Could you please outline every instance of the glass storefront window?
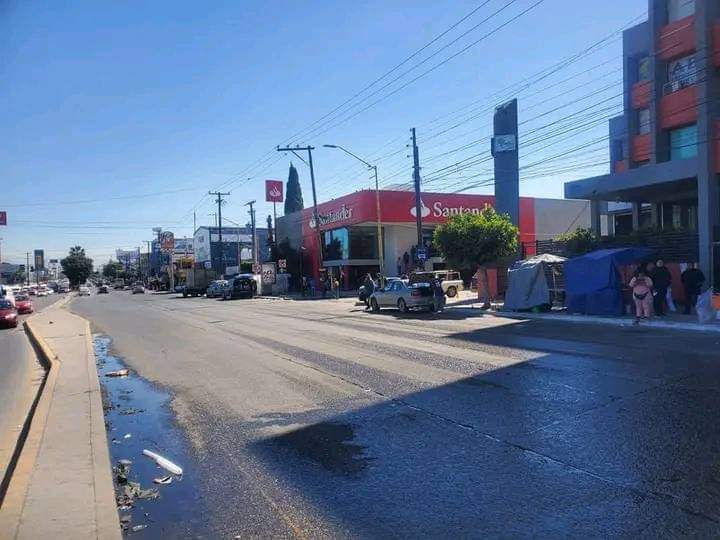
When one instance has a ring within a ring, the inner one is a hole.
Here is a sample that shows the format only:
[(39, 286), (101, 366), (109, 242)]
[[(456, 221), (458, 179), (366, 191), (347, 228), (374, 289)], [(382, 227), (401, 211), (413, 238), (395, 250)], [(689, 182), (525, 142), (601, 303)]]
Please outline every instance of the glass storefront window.
[(323, 250), (323, 260), (345, 260), (349, 258), (349, 253), (348, 228), (342, 228), (329, 231), (324, 231), (323, 236), (324, 243)]
[(349, 234), (350, 238), (349, 244), (350, 258), (355, 259), (374, 259), (378, 258), (377, 249), (377, 230), (373, 227), (368, 228), (364, 227), (352, 227)]
[(673, 160), (690, 158), (697, 155), (697, 127), (694, 123), (693, 125), (675, 129), (670, 131), (670, 159)]

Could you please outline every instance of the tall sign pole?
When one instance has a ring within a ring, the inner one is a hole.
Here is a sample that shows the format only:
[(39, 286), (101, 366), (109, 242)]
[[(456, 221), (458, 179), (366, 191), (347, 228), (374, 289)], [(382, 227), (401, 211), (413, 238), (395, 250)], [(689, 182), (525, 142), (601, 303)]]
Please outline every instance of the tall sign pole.
[(494, 135), (491, 142), (491, 150), (494, 160), (494, 173), (495, 207), (498, 213), (507, 214), (514, 225), (519, 226), (519, 164), (518, 141), (518, 118), (517, 99), (513, 99), (497, 107), (494, 114)]

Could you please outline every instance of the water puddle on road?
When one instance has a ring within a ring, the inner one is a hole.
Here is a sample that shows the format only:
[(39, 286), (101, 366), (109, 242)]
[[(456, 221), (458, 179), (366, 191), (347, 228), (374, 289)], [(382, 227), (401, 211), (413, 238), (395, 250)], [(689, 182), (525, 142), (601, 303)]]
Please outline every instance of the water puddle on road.
[[(208, 512), (198, 491), (199, 482), (199, 465), (190, 451), (190, 445), (176, 422), (169, 406), (170, 394), (157, 386), (141, 378), (130, 368), (128, 376), (122, 376), (122, 370), (128, 369), (120, 358), (109, 353), (111, 339), (102, 335), (94, 335), (94, 344), (98, 373), (102, 390), (108, 440), (118, 512), (124, 535), (139, 539), (212, 537)], [(152, 459), (143, 454), (144, 449), (156, 453), (182, 468), (182, 475), (176, 475), (161, 467)], [(156, 478), (164, 483), (154, 483)], [(119, 376), (107, 376), (120, 372)]]

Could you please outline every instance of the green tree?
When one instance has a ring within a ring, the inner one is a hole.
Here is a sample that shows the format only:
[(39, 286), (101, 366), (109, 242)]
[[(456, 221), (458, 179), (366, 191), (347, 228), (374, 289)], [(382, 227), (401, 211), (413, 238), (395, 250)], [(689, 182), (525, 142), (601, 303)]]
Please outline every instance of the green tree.
[(572, 232), (563, 234), (557, 237), (556, 240), (565, 244), (568, 255), (573, 256), (579, 256), (595, 250), (599, 244), (599, 237), (589, 228), (579, 228)]
[(64, 273), (70, 282), (70, 287), (76, 287), (85, 282), (91, 274), (93, 270), (93, 261), (86, 256), (84, 249), (80, 246), (75, 246), (70, 248), (68, 256), (60, 261)]
[(114, 279), (119, 278), (121, 279), (125, 277), (125, 270), (122, 264), (118, 261), (109, 260), (107, 264), (104, 265), (102, 272), (103, 277), (110, 279)]
[(492, 207), (488, 207), (478, 214), (466, 213), (453, 216), (445, 223), (438, 226), (434, 231), (433, 242), (436, 247), (451, 266), (461, 271), (469, 271), (480, 267), (483, 287), (485, 292), (485, 303), (489, 304), (489, 283), (487, 271), (488, 265), (495, 263), (502, 259), (515, 255), (518, 248), (518, 229), (510, 220), (509, 216), (498, 214)]
[(286, 186), (284, 209), (285, 216), (301, 210), (305, 207), (304, 206), (301, 188), (299, 181), (298, 172), (291, 162), (290, 167), (289, 174)]

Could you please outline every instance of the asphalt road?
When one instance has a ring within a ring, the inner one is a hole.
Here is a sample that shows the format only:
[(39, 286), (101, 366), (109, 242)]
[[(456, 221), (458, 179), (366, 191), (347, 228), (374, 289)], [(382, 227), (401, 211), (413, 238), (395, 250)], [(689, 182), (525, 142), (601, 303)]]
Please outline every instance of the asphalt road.
[[(13, 329), (0, 328), (0, 477), (2, 477), (15, 447), (20, 427), (26, 416), (44, 372), (38, 362), (36, 356), (22, 327), (22, 321), (30, 315), (20, 315), (18, 327)], [(34, 308), (40, 310), (59, 299), (55, 294), (47, 297), (33, 297)]]
[(96, 329), (113, 337), (113, 349), (145, 378), (163, 385), (173, 393), (172, 406), (200, 464), (199, 493), (216, 537), (455, 537), (720, 537), (720, 431), (716, 417), (720, 406), (719, 337), (651, 330), (512, 320), (452, 312), (403, 316), (395, 312), (367, 313), (350, 301), (214, 300), (114, 293), (73, 300), (70, 309), (90, 319)]

